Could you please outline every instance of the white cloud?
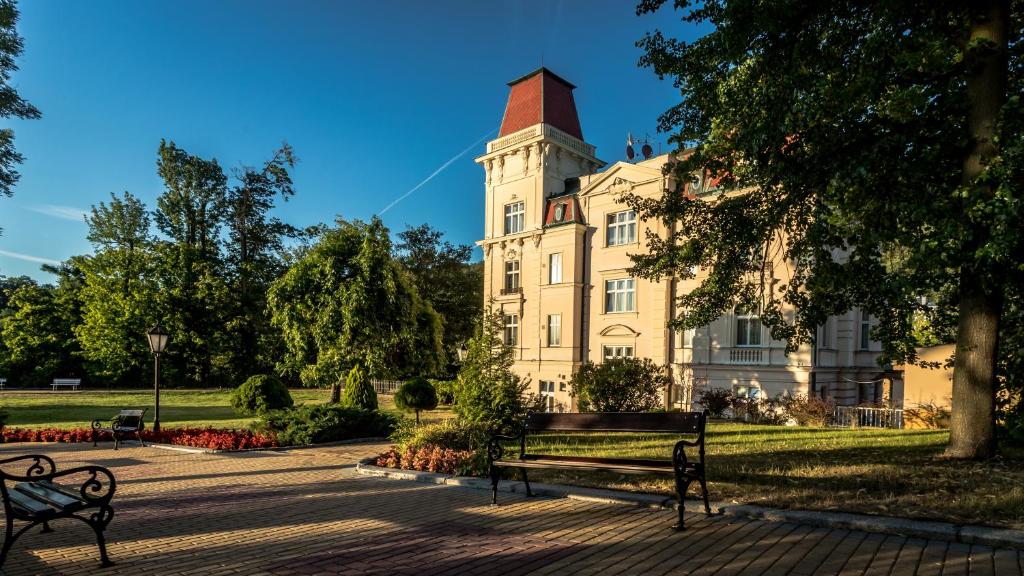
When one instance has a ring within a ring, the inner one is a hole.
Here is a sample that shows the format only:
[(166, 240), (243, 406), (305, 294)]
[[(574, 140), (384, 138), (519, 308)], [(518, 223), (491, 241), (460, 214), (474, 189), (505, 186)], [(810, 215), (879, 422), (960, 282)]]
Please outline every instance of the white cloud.
[(84, 218), (88, 212), (82, 209), (74, 207), (48, 204), (37, 204), (39, 205), (29, 206), (26, 209), (39, 213), (56, 218), (80, 222), (84, 222)]
[(0, 250), (0, 256), (4, 256), (20, 260), (44, 264), (59, 265), (60, 261), (42, 257), (25, 254), (3, 250)]

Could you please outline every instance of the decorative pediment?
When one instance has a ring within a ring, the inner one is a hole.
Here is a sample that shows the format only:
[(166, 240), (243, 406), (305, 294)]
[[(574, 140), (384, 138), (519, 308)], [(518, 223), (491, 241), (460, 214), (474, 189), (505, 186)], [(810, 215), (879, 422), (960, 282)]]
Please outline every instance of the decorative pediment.
[(603, 329), (600, 333), (603, 336), (611, 336), (634, 337), (632, 338), (638, 337), (640, 333), (623, 324), (614, 324)]

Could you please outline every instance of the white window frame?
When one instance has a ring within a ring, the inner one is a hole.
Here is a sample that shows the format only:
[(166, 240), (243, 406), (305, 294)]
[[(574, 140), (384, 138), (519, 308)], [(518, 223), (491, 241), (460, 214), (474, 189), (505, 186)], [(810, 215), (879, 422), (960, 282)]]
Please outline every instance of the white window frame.
[(635, 353), (635, 348), (631, 345), (604, 345), (602, 349), (602, 353), (605, 360), (608, 360), (616, 358), (633, 358)]
[(539, 395), (542, 400), (542, 405), (545, 412), (553, 412), (555, 407), (555, 400), (554, 396), (555, 386), (555, 381), (539, 380)]
[(562, 283), (562, 252), (552, 253), (549, 256), (549, 284), (558, 284)]
[(548, 347), (561, 347), (561, 314), (550, 314), (548, 317)]
[(631, 210), (626, 210), (608, 214), (606, 218), (606, 246), (611, 247), (636, 243), (637, 239), (637, 220), (635, 211)]
[(518, 333), (519, 323), (517, 314), (506, 314), (504, 320), (504, 341), (507, 346), (516, 346), (518, 343)]
[[(735, 347), (747, 347), (754, 348), (763, 346), (763, 334), (762, 325), (758, 314), (738, 308), (734, 310), (735, 322)], [(741, 343), (741, 339), (746, 341)], [(752, 339), (756, 338), (756, 342)]]
[(759, 384), (751, 383), (745, 383), (743, 384), (734, 384), (732, 388), (734, 396), (740, 398), (747, 398), (757, 401), (763, 400), (763, 391)]
[(521, 287), (520, 278), (521, 269), (519, 260), (506, 260), (505, 265), (504, 292), (511, 293), (516, 291)]
[(521, 201), (504, 205), (504, 231), (505, 235), (518, 233), (523, 231), (525, 227), (525, 203)]
[(620, 278), (605, 281), (605, 313), (627, 313), (636, 311), (635, 279), (631, 278)]
[(863, 310), (860, 310), (860, 317), (858, 338), (858, 350), (866, 351), (870, 349), (870, 339), (871, 317), (869, 313)]

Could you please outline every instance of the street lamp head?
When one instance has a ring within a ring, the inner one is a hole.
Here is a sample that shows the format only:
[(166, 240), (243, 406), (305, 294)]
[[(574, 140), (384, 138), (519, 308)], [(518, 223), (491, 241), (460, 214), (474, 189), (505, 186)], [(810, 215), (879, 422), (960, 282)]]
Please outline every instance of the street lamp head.
[(169, 335), (163, 330), (162, 326), (158, 323), (147, 332), (147, 338), (151, 351), (155, 354), (159, 354), (163, 352), (169, 340)]

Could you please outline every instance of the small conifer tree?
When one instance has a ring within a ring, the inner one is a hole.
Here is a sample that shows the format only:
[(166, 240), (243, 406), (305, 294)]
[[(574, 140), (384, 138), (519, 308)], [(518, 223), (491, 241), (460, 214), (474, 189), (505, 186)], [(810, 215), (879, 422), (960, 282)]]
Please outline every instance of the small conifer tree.
[(378, 409), (377, 395), (364, 370), (361, 365), (356, 364), (350, 371), (347, 377), (341, 400), (343, 406), (368, 410), (374, 410)]

